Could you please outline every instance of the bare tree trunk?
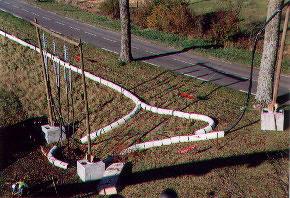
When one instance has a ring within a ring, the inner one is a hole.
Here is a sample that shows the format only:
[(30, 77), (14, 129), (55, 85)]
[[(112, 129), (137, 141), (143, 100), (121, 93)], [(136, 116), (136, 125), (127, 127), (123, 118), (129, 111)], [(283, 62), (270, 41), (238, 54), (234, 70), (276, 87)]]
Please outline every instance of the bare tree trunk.
[[(268, 25), (265, 30), (263, 52), (261, 61), (257, 87), (256, 100), (260, 103), (268, 103), (272, 100), (273, 82), (274, 75), (275, 69), (276, 59), (279, 42), (279, 27), (281, 15), (282, 14), (278, 14)], [(282, 4), (283, 0), (269, 0), (268, 5), (267, 18), (269, 18), (278, 7)]]
[(131, 47), (131, 32), (130, 19), (129, 4), (129, 0), (119, 0), (120, 8), (120, 12), (121, 30), (121, 43), (120, 60), (124, 62), (129, 62), (132, 60)]

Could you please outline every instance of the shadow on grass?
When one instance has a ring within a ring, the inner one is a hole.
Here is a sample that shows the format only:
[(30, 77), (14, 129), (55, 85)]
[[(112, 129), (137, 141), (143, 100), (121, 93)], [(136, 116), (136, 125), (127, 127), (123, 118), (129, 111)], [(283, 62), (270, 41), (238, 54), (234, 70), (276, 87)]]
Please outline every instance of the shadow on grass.
[[(288, 151), (286, 148), (285, 150), (281, 150), (265, 152), (258, 152), (226, 157), (221, 157), (205, 160), (195, 161), (182, 164), (178, 164), (159, 168), (155, 168), (144, 171), (136, 172), (132, 172), (132, 163), (128, 162), (125, 166), (124, 170), (121, 175), (119, 181), (119, 185), (120, 190), (129, 185), (134, 185), (154, 181), (160, 180), (168, 178), (174, 178), (186, 175), (187, 176), (202, 176), (214, 170), (217, 170), (221, 168), (239, 166), (246, 165), (250, 168), (255, 167), (270, 159), (268, 158), (275, 159), (286, 158), (288, 155)], [(92, 196), (97, 194), (97, 189), (99, 181), (93, 181), (84, 183), (80, 182), (64, 184), (57, 184), (56, 188), (58, 193), (58, 197), (66, 197), (76, 195), (85, 197)], [(51, 197), (56, 196), (56, 192), (52, 184), (46, 181), (41, 184), (38, 184), (36, 189), (35, 185), (31, 188), (39, 190), (32, 192), (32, 196), (43, 197)]]
[(251, 122), (239, 127), (228, 132), (226, 133), (228, 134), (242, 129), (253, 125), (259, 122), (261, 120), (259, 119), (257, 120), (256, 120), (252, 122)]
[[(132, 86), (129, 90), (134, 92), (138, 87), (142, 86), (151, 82), (157, 81), (159, 82), (154, 85), (155, 89), (157, 86), (161, 86), (165, 84), (170, 82), (171, 78), (170, 80), (171, 77), (173, 81), (175, 77), (174, 75), (170, 77), (165, 80), (160, 81), (160, 80), (158, 81), (159, 78), (164, 75), (170, 72), (176, 72), (177, 75), (183, 75), (177, 72), (180, 70), (186, 69), (190, 69), (195, 65), (201, 64), (202, 63), (197, 63), (195, 64), (191, 64), (193, 65), (186, 66), (179, 68), (173, 69), (169, 69), (165, 71), (161, 72), (152, 78), (146, 80), (138, 84), (133, 87)], [(148, 87), (144, 93), (143, 91), (143, 94), (152, 90), (152, 86), (149, 90)], [(195, 70), (191, 70), (191, 72), (197, 71), (199, 70), (193, 69)], [(184, 83), (189, 81), (189, 79), (187, 79), (187, 80), (182, 83)]]
[[(33, 117), (13, 125), (3, 128), (0, 127), (0, 169), (5, 168), (16, 161), (18, 159), (25, 155), (29, 152), (41, 145), (46, 145), (46, 141), (43, 133), (40, 127), (48, 123), (46, 115), (41, 117)], [(67, 137), (72, 137), (72, 124), (69, 124), (66, 128)], [(75, 123), (75, 132), (79, 126), (79, 122), (77, 120)]]
[(36, 2), (47, 2), (52, 3), (56, 1), (54, 0), (36, 0)]
[[(52, 180), (50, 181), (45, 181), (31, 187), (31, 191), (30, 196), (35, 197), (76, 197), (74, 196), (81, 197), (85, 197), (96, 196), (98, 193), (98, 185), (100, 181), (100, 180), (93, 181), (87, 182), (83, 182), (79, 181), (79, 182), (65, 184), (61, 184), (61, 181), (55, 181), (56, 186), (53, 185)], [(131, 171), (132, 173), (132, 165), (131, 163), (127, 163), (124, 168), (122, 172), (121, 176), (130, 174)], [(112, 195), (114, 196), (109, 196), (112, 197), (123, 197), (118, 195)], [(108, 177), (108, 179), (114, 178), (116, 176), (110, 176), (112, 177)], [(124, 187), (120, 182), (120, 188)]]
[(206, 2), (211, 0), (201, 0), (199, 1), (190, 2), (189, 4), (193, 4), (191, 5), (196, 4)]
[[(223, 87), (227, 87), (232, 85), (241, 83), (247, 81), (248, 81), (248, 79), (234, 74), (228, 73), (224, 71), (210, 66), (205, 63), (197, 63), (195, 64), (189, 65), (179, 68), (169, 70), (162, 72), (154, 77), (143, 82), (131, 88), (131, 90), (133, 90), (140, 86), (150, 82), (156, 80), (161, 76), (169, 72), (175, 72), (183, 74), (189, 74), (191, 73), (193, 78), (200, 78), (208, 76), (212, 76), (209, 80), (202, 83), (203, 84), (220, 80), (224, 80), (225, 81), (221, 83), (223, 84), (219, 86), (209, 93), (204, 95), (207, 95), (207, 97), (216, 91)], [(195, 76), (194, 73), (197, 72), (205, 72), (204, 74)], [(222, 75), (216, 78), (213, 78), (216, 74)], [(181, 72), (181, 70), (186, 70), (188, 71)], [(235, 83), (230, 81), (235, 80)], [(147, 93), (149, 90), (151, 89), (147, 89)], [(227, 81), (226, 77), (227, 78), (229, 79)], [(192, 66), (197, 66), (195, 67)], [(203, 69), (200, 68), (205, 68)]]
[(237, 81), (235, 82), (234, 82), (223, 85), (218, 86), (209, 92), (205, 94), (201, 95), (199, 95), (198, 94), (197, 99), (202, 100), (208, 100), (211, 95), (215, 92), (222, 88), (231, 86), (232, 85), (240, 83), (242, 81)]
[(122, 177), (122, 184), (126, 186), (129, 185), (133, 185), (152, 181), (161, 180), (167, 178), (175, 178), (181, 176), (187, 175), (198, 176), (202, 176), (214, 170), (222, 168), (229, 167), (244, 165), (248, 165), (248, 168), (255, 167), (259, 165), (270, 158), (268, 157), (270, 156), (276, 159), (286, 157), (288, 156), (288, 151), (287, 149), (281, 150), (266, 152), (259, 152), (247, 154), (225, 157), (220, 157), (206, 160), (196, 161), (191, 162), (183, 164), (179, 164), (165, 167), (157, 168), (144, 171), (131, 173)]
[(45, 140), (41, 130), (41, 125), (47, 124), (47, 117), (33, 117), (13, 125), (4, 128), (0, 128), (0, 147), (1, 145), (0, 152), (0, 161), (1, 165), (0, 167), (4, 168), (13, 163), (16, 159), (40, 145), (45, 145)]
[(161, 197), (164, 198), (178, 198), (178, 195), (174, 189), (168, 188), (166, 189), (161, 193)]

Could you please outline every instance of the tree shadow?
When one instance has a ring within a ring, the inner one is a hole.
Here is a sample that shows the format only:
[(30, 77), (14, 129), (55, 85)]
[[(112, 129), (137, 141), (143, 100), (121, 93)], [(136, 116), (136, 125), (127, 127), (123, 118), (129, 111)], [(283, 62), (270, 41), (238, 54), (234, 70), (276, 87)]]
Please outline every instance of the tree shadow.
[[(168, 178), (175, 178), (186, 175), (187, 176), (202, 176), (212, 171), (227, 167), (232, 167), (244, 165), (247, 165), (248, 168), (252, 168), (257, 166), (268, 160), (270, 156), (273, 160), (277, 159), (286, 158), (288, 157), (288, 150), (287, 149), (283, 150), (278, 150), (274, 151), (250, 153), (225, 157), (219, 157), (211, 159), (202, 160), (168, 166), (157, 168), (153, 168), (148, 170), (136, 172), (132, 172), (132, 162), (126, 163), (118, 182), (118, 189), (121, 190), (125, 188), (126, 186), (140, 184), (148, 182), (162, 180)], [(98, 193), (97, 187), (99, 182), (99, 180), (95, 181), (89, 182), (79, 182), (63, 184), (56, 184), (56, 187), (59, 197), (67, 197), (77, 195), (88, 196), (92, 196)], [(32, 192), (32, 195), (36, 197), (55, 197), (56, 193), (55, 188), (47, 181), (36, 185), (31, 188), (36, 190)]]
[(253, 125), (259, 122), (261, 120), (259, 119), (254, 121), (253, 121), (249, 123), (239, 127), (228, 132), (226, 133), (229, 134), (231, 133), (242, 129)]
[(222, 85), (218, 86), (206, 94), (202, 95), (199, 95), (198, 98), (200, 100), (208, 100), (211, 95), (215, 92), (222, 88), (231, 86), (232, 85), (242, 82), (240, 81), (234, 81), (236, 82), (229, 83), (225, 85)]
[[(179, 70), (187, 69), (188, 68), (192, 68), (192, 66), (197, 65), (200, 63), (196, 63), (189, 66), (185, 66), (180, 68), (174, 69), (169, 69), (158, 74), (152, 78), (149, 79), (136, 85), (135, 86), (130, 88), (129, 90), (134, 92), (135, 89), (148, 83), (156, 81), (159, 78), (163, 75), (164, 75), (170, 72), (176, 72), (177, 75), (181, 75), (185, 73), (178, 73)], [(171, 77), (165, 80), (159, 82), (154, 85), (155, 86), (153, 87), (158, 87), (170, 82), (170, 78), (174, 78), (172, 80), (176, 77), (174, 76)], [(141, 94), (143, 94), (148, 92), (152, 90), (154, 88), (152, 87), (149, 88), (151, 89), (146, 89), (146, 91)], [(189, 79), (188, 79), (184, 81), (182, 82), (185, 83), (189, 81)], [(195, 70), (193, 70), (189, 72), (197, 71), (199, 71), (194, 69)]]
[(198, 1), (191, 2), (188, 4), (195, 4), (202, 3), (207, 1), (211, 1), (209, 0), (202, 0)]
[[(175, 178), (181, 176), (187, 175), (198, 176), (202, 176), (214, 170), (222, 168), (243, 165), (247, 165), (248, 168), (256, 167), (265, 161), (271, 156), (276, 159), (281, 158), (288, 157), (288, 151), (287, 149), (281, 150), (265, 152), (260, 152), (238, 155), (227, 157), (219, 157), (211, 159), (206, 160), (194, 161), (186, 163), (163, 167), (151, 169), (144, 171), (136, 172), (128, 174), (123, 176), (122, 181), (125, 186), (138, 184), (147, 182), (160, 180), (168, 178)], [(280, 153), (282, 155), (276, 155)]]
[[(286, 130), (287, 131), (290, 127), (290, 109), (284, 109), (284, 130)], [(288, 105), (289, 106), (290, 108), (290, 105)]]
[(290, 127), (290, 110), (285, 110), (285, 130), (288, 130)]
[(181, 50), (177, 50), (175, 51), (162, 53), (148, 56), (146, 56), (132, 59), (135, 61), (141, 61), (153, 59), (157, 58), (164, 57), (172, 55), (179, 54), (186, 52), (192, 49), (205, 49), (220, 48), (224, 46), (216, 44), (212, 44), (210, 45), (206, 45), (192, 46), (184, 48)]
[[(62, 181), (55, 181), (56, 185), (56, 188), (53, 186), (52, 181), (46, 181), (38, 183), (38, 184), (31, 187), (31, 196), (34, 197), (76, 197), (74, 196), (81, 197), (87, 197), (96, 196), (98, 193), (98, 188), (97, 188), (100, 181), (100, 180), (85, 182), (78, 181), (78, 182), (62, 184), (60, 182)], [(132, 164), (133, 163), (130, 162), (126, 163), (120, 176), (119, 180), (117, 184), (118, 189), (121, 190), (125, 187), (122, 183), (124, 183), (121, 178), (124, 178), (124, 175), (129, 175), (132, 171)], [(122, 196), (118, 195), (112, 195), (114, 196), (109, 196), (111, 197), (122, 198)], [(109, 179), (113, 178), (116, 176), (111, 176), (107, 178)]]
[(232, 79), (238, 80), (242, 82), (244, 81), (248, 81), (248, 79), (237, 75), (225, 72), (223, 70), (217, 69), (213, 67), (207, 65), (203, 63), (199, 63), (199, 65), (216, 73), (222, 74), (223, 75), (227, 77), (234, 78)]
[(280, 104), (288, 103), (290, 100), (290, 92), (286, 93), (277, 97), (277, 103)]
[(4, 128), (0, 128), (1, 142), (0, 144), (1, 148), (1, 154), (3, 159), (1, 159), (1, 167), (4, 168), (16, 161), (16, 159), (30, 151), (40, 145), (44, 145), (45, 141), (44, 136), (41, 129), (41, 126), (48, 123), (47, 117), (44, 116), (40, 117), (33, 117), (13, 125)]
[(55, 0), (37, 0), (37, 2), (55, 2)]
[(58, 182), (56, 182), (56, 189), (52, 184), (52, 180), (50, 183), (49, 181), (43, 182), (31, 187), (32, 188), (31, 192), (31, 196), (34, 197), (71, 197), (76, 195), (80, 195), (80, 194), (85, 197), (95, 195), (97, 194), (97, 188), (99, 181), (98, 179), (97, 181), (85, 182), (80, 182), (65, 184), (58, 184)]
[(163, 191), (161, 194), (161, 198), (178, 198), (178, 194), (177, 193), (174, 189), (170, 188), (168, 188), (164, 190)]

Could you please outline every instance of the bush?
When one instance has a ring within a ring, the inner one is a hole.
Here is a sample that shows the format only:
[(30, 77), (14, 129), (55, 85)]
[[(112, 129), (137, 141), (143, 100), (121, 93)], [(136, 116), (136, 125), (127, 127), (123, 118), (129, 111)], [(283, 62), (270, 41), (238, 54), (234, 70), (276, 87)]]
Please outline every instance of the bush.
[(100, 4), (99, 9), (101, 13), (102, 14), (110, 17), (114, 19), (118, 19), (120, 17), (120, 13), (119, 0), (105, 0), (101, 3)]
[(240, 31), (239, 24), (239, 7), (237, 10), (225, 11), (219, 11), (213, 12), (198, 16), (195, 16), (189, 7), (189, 3), (184, 0), (153, 0), (149, 1), (146, 1), (146, 4), (141, 4), (141, 6), (134, 11), (133, 16), (133, 22), (137, 25), (143, 28), (149, 28), (157, 30), (181, 35), (188, 36), (208, 38), (214, 41), (219, 44), (223, 44), (231, 37), (236, 34)]
[(156, 5), (155, 6), (155, 2), (153, 0), (149, 1), (149, 0), (145, 2), (140, 4), (140, 6), (134, 10), (132, 17), (132, 21), (137, 25), (143, 28), (147, 28), (147, 18), (151, 15), (152, 11)]
[(184, 35), (190, 34), (188, 33), (191, 32), (193, 27), (193, 18), (192, 13), (188, 7), (188, 5), (186, 4), (179, 4), (178, 6), (177, 4), (171, 12), (171, 15), (172, 29), (171, 29), (173, 33), (178, 33)]
[(238, 12), (234, 11), (216, 11), (218, 12), (214, 12), (208, 13), (204, 15), (196, 17), (195, 24), (199, 33), (200, 34), (205, 35), (218, 43), (222, 43), (230, 37), (239, 32), (239, 23)]
[(157, 5), (153, 10), (151, 15), (147, 17), (147, 27), (150, 28), (156, 29), (162, 31), (169, 31), (170, 25), (170, 19), (169, 14), (171, 10), (169, 9), (164, 5)]
[(192, 25), (192, 19), (193, 21), (192, 13), (189, 8), (187, 3), (184, 1), (171, 0), (169, 1), (161, 1), (158, 3), (154, 2), (156, 5), (153, 9), (150, 16), (147, 17), (147, 27), (152, 28), (163, 31), (185, 35), (186, 35), (191, 31)]

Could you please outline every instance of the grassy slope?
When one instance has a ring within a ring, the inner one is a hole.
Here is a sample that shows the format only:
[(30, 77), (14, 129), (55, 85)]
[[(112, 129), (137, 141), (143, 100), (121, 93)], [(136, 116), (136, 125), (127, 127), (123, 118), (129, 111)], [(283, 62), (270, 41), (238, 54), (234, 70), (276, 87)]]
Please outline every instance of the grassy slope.
[[(285, 196), (283, 180), (287, 187), (287, 159), (281, 159), (271, 162), (272, 155), (266, 156), (271, 151), (280, 151), (288, 148), (288, 140), (285, 133), (260, 133), (258, 112), (250, 109), (236, 131), (226, 135), (222, 140), (196, 143), (200, 152), (181, 155), (176, 152), (185, 145), (177, 145), (164, 147), (128, 156), (127, 160), (133, 164), (133, 173), (127, 181), (127, 185), (120, 193), (126, 197), (156, 197), (165, 188), (174, 188), (181, 197), (206, 197), (208, 193), (215, 191), (222, 197), (232, 196), (253, 197)], [(142, 63), (134, 62), (124, 66), (120, 66), (116, 55), (86, 45), (85, 52), (86, 66), (88, 70), (100, 76), (123, 85), (150, 104), (165, 108), (182, 109), (189, 112), (197, 112), (214, 117), (219, 122), (218, 129), (222, 129), (233, 121), (238, 115), (244, 94), (227, 88), (220, 87), (189, 78)], [(31, 115), (41, 115), (46, 112), (42, 88), (40, 70), (35, 67), (40, 62), (34, 60), (38, 56), (33, 52), (9, 41), (1, 41), (1, 68), (5, 73), (1, 77), (1, 84), (15, 90), (23, 104)], [(94, 152), (99, 156), (104, 157), (119, 151), (139, 139), (143, 141), (181, 134), (187, 134), (200, 127), (203, 123), (153, 114), (149, 112), (143, 111), (129, 123), (102, 137), (93, 147)], [(130, 102), (121, 102), (122, 98), (107, 88), (90, 83), (90, 94), (94, 94), (90, 101), (91, 107), (95, 107), (114, 97), (112, 105), (100, 111), (98, 107), (96, 115), (94, 111), (91, 116), (95, 118), (94, 127), (98, 127), (99, 123), (106, 123), (131, 109)], [(20, 159), (4, 171), (3, 175), (8, 184), (4, 186), (6, 190), (15, 175), (27, 174), (27, 169), (16, 170), (16, 166), (20, 167), (28, 163), (35, 164), (28, 169), (31, 170), (39, 165), (49, 167), (37, 152)], [(12, 33), (17, 32), (19, 37), (26, 38), (32, 38), (34, 29), (26, 23), (0, 11), (0, 28), (4, 28)], [(76, 180), (75, 169), (71, 168), (66, 172), (51, 168), (52, 173), (65, 182), (71, 182)], [(187, 100), (178, 96), (181, 91), (189, 91), (196, 97), (205, 94), (209, 94), (208, 99), (203, 101), (195, 100)], [(35, 173), (29, 173), (29, 178), (36, 174), (39, 179), (50, 173), (39, 171)], [(81, 136), (83, 130), (81, 126), (77, 136)], [(81, 91), (76, 91), (77, 98)], [(21, 31), (24, 26), (27, 32)], [(279, 171), (274, 171), (278, 165)], [(31, 161), (31, 155), (35, 161)], [(274, 155), (279, 158), (279, 154)]]
[(26, 114), (18, 97), (12, 92), (10, 92), (1, 85), (0, 88), (0, 128), (10, 126), (19, 122), (24, 118)]
[[(49, 2), (36, 2), (32, 0), (28, 0), (26, 1), (40, 7), (57, 13), (98, 27), (107, 28), (111, 30), (118, 31), (120, 27), (118, 20), (113, 20), (106, 17), (102, 16), (82, 10), (78, 7), (66, 4), (48, 1)], [(152, 41), (179, 48), (187, 47), (195, 45), (205, 45), (210, 43), (209, 41), (196, 38), (192, 39), (173, 34), (158, 31), (151, 29), (142, 29), (136, 26), (133, 26), (132, 31), (133, 34)], [(251, 61), (250, 59), (251, 55), (250, 51), (244, 49), (233, 47), (219, 49), (195, 50), (195, 53), (205, 56), (222, 59), (223, 60), (246, 65), (250, 65)], [(263, 19), (264, 17), (265, 5), (264, 1), (259, 3), (252, 1), (243, 2), (242, 17), (243, 21), (242, 28), (247, 29), (250, 24)], [(209, 1), (202, 1), (192, 5), (194, 12), (197, 8), (197, 13), (204, 13), (224, 8), (230, 4), (226, 3), (217, 3), (216, 0)], [(288, 56), (283, 63), (283, 72), (289, 73), (290, 68), (288, 66), (290, 60)], [(260, 54), (258, 54), (254, 65), (259, 66)], [(252, 10), (258, 10), (258, 14)]]
[(266, 18), (265, 17), (267, 9), (267, 0), (258, 0), (260, 1), (254, 0), (232, 0), (228, 1), (214, 0), (205, 0), (207, 1), (199, 0), (190, 0), (191, 4), (190, 5), (191, 9), (197, 14), (202, 14), (220, 10), (227, 9), (241, 5), (241, 11), (240, 15), (241, 19), (243, 19), (245, 23), (244, 25), (249, 25), (250, 23), (254, 23), (262, 21)]

